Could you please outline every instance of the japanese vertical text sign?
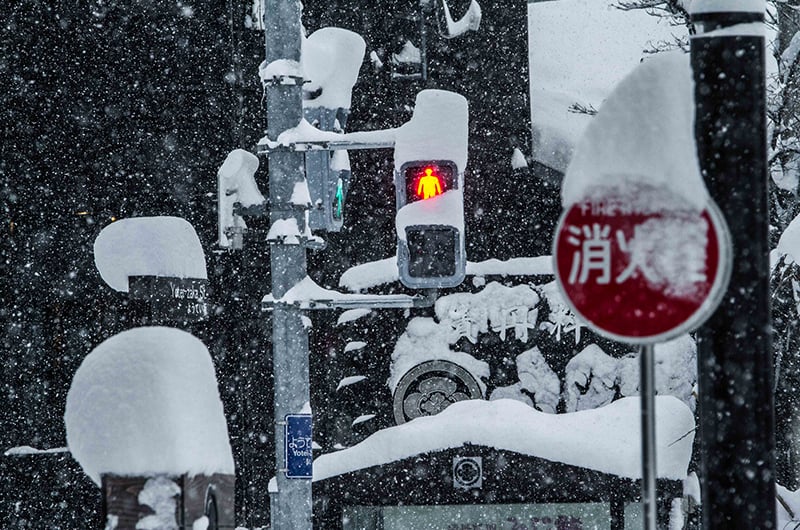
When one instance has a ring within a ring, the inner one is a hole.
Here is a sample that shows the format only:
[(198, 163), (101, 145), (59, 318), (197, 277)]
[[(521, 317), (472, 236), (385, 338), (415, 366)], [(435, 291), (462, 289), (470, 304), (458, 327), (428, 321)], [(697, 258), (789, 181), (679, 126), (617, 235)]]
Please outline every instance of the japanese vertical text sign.
[(652, 191), (644, 196), (634, 194), (612, 195), (583, 201), (568, 208), (559, 222), (554, 243), (555, 270), (557, 281), (569, 305), (595, 331), (611, 339), (636, 344), (666, 341), (699, 326), (716, 307), (726, 287), (730, 273), (730, 245), (727, 227), (714, 204), (701, 211), (675, 207), (674, 199)]
[(308, 414), (291, 414), (285, 416), (285, 453), (286, 477), (294, 479), (312, 479), (312, 416)]

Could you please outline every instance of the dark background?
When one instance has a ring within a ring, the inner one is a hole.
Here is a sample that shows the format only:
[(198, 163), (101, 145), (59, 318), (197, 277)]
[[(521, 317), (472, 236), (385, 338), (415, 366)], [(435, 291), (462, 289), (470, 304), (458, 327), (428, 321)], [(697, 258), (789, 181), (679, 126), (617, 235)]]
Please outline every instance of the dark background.
[[(244, 27), (250, 2), (222, 0), (194, 4), (163, 0), (11, 0), (2, 6), (0, 77), (2, 140), (0, 146), (0, 354), (3, 360), (0, 399), (0, 450), (27, 444), (41, 449), (66, 445), (62, 414), (71, 379), (85, 355), (106, 338), (136, 325), (164, 323), (144, 316), (102, 282), (93, 263), (92, 245), (99, 231), (117, 218), (156, 215), (181, 216), (194, 225), (206, 250), (214, 316), (187, 328), (207, 344), (214, 358), (237, 465), (237, 512), (240, 525), (255, 526), (268, 523), (267, 481), (273, 473), (269, 323), (258, 304), (270, 285), (263, 221), (252, 220), (246, 249), (238, 253), (216, 252), (216, 172), (228, 152), (237, 147), (251, 149), (263, 134), (265, 115), (256, 69), (263, 57), (263, 32)], [(308, 31), (333, 24), (359, 32), (386, 65), (378, 71), (366, 58), (355, 92), (348, 130), (369, 130), (399, 125), (409, 118), (415, 92), (428, 86), (460, 92), (470, 100), (470, 159), (465, 188), (468, 257), (471, 261), (547, 254), (558, 210), (557, 185), (531, 170), (511, 170), (510, 161), (514, 146), (528, 154), (530, 139), (526, 2), (484, 0), (481, 31), (447, 41), (428, 23), (429, 80), (393, 81), (389, 58), (408, 38), (418, 44), (418, 25), (412, 19), (419, 2), (349, 0), (334, 2), (306, 0), (304, 22)], [(99, 491), (68, 456), (0, 457), (0, 528), (101, 528)], [(322, 285), (333, 287), (349, 266), (394, 255), (394, 197), (391, 156), (385, 152), (351, 153), (353, 176), (342, 233), (329, 236), (329, 249), (310, 255), (309, 273)], [(312, 335), (312, 384), (316, 409), (336, 412), (338, 401), (329, 399), (339, 380), (359, 362), (379, 380), (388, 369), (388, 351), (410, 315), (388, 310), (340, 333), (331, 331), (337, 314), (315, 314)], [(368, 335), (388, 337), (369, 358), (353, 361), (336, 357), (347, 340)], [(455, 17), (461, 17), (469, 2), (449, 1)], [(368, 396), (380, 406), (390, 397), (386, 388)], [(263, 192), (269, 186), (264, 170), (256, 177)], [(326, 444), (326, 427), (320, 417), (319, 440)], [(365, 397), (350, 396), (349, 407)]]

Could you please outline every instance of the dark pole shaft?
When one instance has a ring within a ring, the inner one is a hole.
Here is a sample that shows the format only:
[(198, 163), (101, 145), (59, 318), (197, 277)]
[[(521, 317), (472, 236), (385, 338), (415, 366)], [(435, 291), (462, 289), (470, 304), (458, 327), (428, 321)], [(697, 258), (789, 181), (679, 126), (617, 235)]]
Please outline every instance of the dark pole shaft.
[(691, 59), (695, 82), (697, 148), (702, 172), (711, 195), (724, 214), (732, 234), (733, 266), (730, 284), (721, 304), (699, 333), (698, 363), (700, 427), (702, 450), (702, 488), (703, 528), (707, 530), (750, 530), (775, 528), (773, 369), (770, 330), (769, 293), (765, 71), (763, 11), (745, 10), (717, 12), (726, 3), (695, 1), (692, 5), (692, 16), (697, 32), (691, 42)]
[[(272, 312), (273, 320), (272, 340), (273, 356), (276, 480), (277, 490), (270, 493), (271, 528), (275, 530), (310, 530), (312, 510), (311, 479), (287, 478), (286, 446), (284, 421), (287, 414), (296, 414), (306, 410), (309, 402), (309, 366), (308, 337), (298, 310), (290, 306), (277, 305)], [(265, 0), (266, 63), (283, 60), (299, 63), (301, 46), (301, 3), (297, 0)], [(296, 183), (305, 181), (304, 155), (299, 152), (281, 152), (270, 155), (269, 162), (270, 221), (274, 222), (283, 219), (295, 218), (301, 233), (305, 227), (305, 215), (291, 208), (290, 200)], [(282, 82), (267, 84), (266, 91), (268, 122), (268, 136), (274, 140), (282, 132), (299, 124), (303, 116), (302, 86), (287, 79)], [(272, 293), (275, 298), (279, 298), (306, 276), (306, 253), (305, 246), (272, 242), (270, 246)]]
[(650, 344), (641, 346), (640, 351), (640, 378), (642, 462), (642, 495), (644, 511), (644, 530), (657, 530), (657, 496), (656, 481), (657, 477), (656, 460), (655, 427), (655, 393), (654, 346)]

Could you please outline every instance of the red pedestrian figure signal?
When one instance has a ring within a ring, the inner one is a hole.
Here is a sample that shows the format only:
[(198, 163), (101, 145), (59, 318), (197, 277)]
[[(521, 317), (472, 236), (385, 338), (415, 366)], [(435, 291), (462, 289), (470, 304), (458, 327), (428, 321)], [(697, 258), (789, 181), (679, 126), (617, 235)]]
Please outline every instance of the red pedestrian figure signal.
[(418, 197), (425, 199), (433, 197), (442, 193), (442, 186), (438, 175), (433, 175), (433, 168), (429, 167), (424, 169), (424, 173), (419, 179), (416, 192)]
[(413, 202), (430, 199), (436, 197), (453, 188), (453, 181), (455, 177), (455, 171), (451, 164), (432, 164), (429, 160), (427, 163), (418, 165), (414, 164), (405, 168), (405, 195), (404, 202)]

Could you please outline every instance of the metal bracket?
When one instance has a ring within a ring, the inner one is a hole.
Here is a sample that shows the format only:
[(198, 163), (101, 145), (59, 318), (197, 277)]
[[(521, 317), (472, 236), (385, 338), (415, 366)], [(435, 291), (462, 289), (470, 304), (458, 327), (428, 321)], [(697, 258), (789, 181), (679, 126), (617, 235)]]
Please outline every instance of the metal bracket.
[[(277, 245), (286, 245), (301, 246), (310, 250), (318, 251), (323, 250), (327, 247), (327, 243), (323, 240), (314, 238), (308, 238), (304, 236), (291, 236), (285, 235), (275, 239), (269, 239), (265, 240), (270, 244)], [(298, 243), (287, 243), (285, 240), (290, 237), (295, 237), (298, 241)]]
[(301, 76), (283, 75), (276, 75), (270, 79), (262, 80), (262, 84), (265, 86), (279, 86), (284, 85), (301, 86), (309, 81), (305, 79)]
[(322, 150), (326, 151), (347, 150), (382, 149), (387, 149), (394, 148), (395, 141), (391, 140), (357, 141), (359, 140), (314, 140), (316, 141), (292, 142), (288, 144), (280, 144), (273, 147), (264, 143), (259, 143), (256, 147), (256, 154), (261, 155), (268, 155), (272, 152), (281, 152), (292, 151), (296, 152), (317, 151)]
[(381, 308), (390, 309), (421, 308), (432, 307), (436, 299), (436, 290), (426, 290), (424, 295), (377, 295), (343, 294), (342, 298), (328, 299), (300, 300), (288, 303), (280, 300), (262, 300), (262, 311), (270, 311), (277, 305), (289, 305), (301, 310), (322, 310), (368, 308), (375, 309)]

